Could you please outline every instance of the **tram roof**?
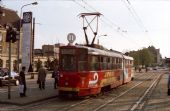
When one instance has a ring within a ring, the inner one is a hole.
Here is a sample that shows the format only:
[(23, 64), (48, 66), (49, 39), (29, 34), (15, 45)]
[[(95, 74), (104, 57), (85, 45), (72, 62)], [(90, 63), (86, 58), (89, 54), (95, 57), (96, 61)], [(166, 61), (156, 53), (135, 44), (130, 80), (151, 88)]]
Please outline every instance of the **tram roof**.
[(134, 60), (133, 57), (128, 56), (124, 55), (123, 56), (125, 59)]
[[(120, 52), (115, 51), (113, 50), (114, 51), (108, 50), (104, 50), (91, 47), (80, 45), (74, 45), (70, 47), (80, 48), (83, 48), (88, 49), (88, 54), (96, 55), (100, 55), (114, 57), (123, 58), (131, 60), (134, 60), (133, 57), (127, 56)], [(61, 46), (64, 47), (68, 47), (66, 46)]]
[(109, 56), (116, 57), (123, 58), (122, 53), (117, 53), (113, 51), (105, 50), (103, 50), (91, 47), (83, 46), (75, 46), (80, 48), (84, 48), (88, 49), (88, 54), (97, 55)]

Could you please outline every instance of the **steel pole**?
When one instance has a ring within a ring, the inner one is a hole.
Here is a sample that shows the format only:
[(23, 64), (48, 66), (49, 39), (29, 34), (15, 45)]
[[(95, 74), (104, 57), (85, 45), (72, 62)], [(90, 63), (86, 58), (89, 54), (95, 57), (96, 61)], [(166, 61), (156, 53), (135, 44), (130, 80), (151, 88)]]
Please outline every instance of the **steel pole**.
[(35, 35), (35, 18), (33, 18), (33, 34), (32, 38), (33, 36), (32, 41), (32, 60), (33, 70), (34, 68), (34, 64), (33, 66), (34, 62), (34, 47)]
[(8, 99), (11, 99), (11, 87), (10, 83), (11, 79), (11, 39), (9, 42), (9, 66), (8, 79)]

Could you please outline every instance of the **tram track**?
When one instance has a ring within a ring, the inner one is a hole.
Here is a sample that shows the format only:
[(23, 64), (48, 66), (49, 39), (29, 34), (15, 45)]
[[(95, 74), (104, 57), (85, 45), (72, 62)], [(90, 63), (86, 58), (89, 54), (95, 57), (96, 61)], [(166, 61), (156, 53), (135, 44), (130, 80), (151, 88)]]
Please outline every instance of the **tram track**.
[[(103, 103), (104, 100), (104, 103), (108, 103), (112, 101), (112, 100), (109, 99), (113, 96), (114, 96), (113, 100), (114, 99), (118, 98), (123, 95), (127, 92), (131, 90), (143, 82), (139, 82), (138, 80), (138, 84), (128, 90), (127, 90), (120, 94), (114, 94), (113, 91), (115, 92), (115, 89), (112, 89), (114, 90), (108, 92), (103, 95), (105, 96), (98, 97), (94, 99), (93, 98), (89, 99), (85, 102), (80, 103), (82, 104), (74, 105), (74, 107), (68, 107), (64, 109), (58, 111), (80, 111), (78, 110), (85, 111), (95, 111), (96, 107), (100, 109), (101, 106), (102, 108), (104, 104)], [(143, 78), (144, 79), (148, 80), (154, 75), (151, 75), (151, 76)], [(124, 88), (121, 86), (119, 87), (122, 87), (118, 89), (120, 89)], [(87, 108), (89, 105), (90, 107), (87, 109)], [(101, 105), (100, 103), (99, 101), (101, 101)], [(138, 76), (141, 77), (143, 76)], [(121, 92), (123, 91), (118, 91)], [(100, 104), (95, 104), (98, 103)], [(139, 77), (138, 79), (140, 79)], [(118, 93), (117, 91), (116, 93)]]
[(150, 97), (153, 92), (154, 88), (155, 89), (159, 82), (163, 74), (162, 74), (158, 76), (150, 86), (145, 92), (139, 99), (130, 109), (129, 111), (135, 111), (136, 109), (142, 111), (144, 111), (145, 108), (149, 97)]
[[(79, 105), (85, 106), (86, 103), (86, 107), (87, 106), (89, 106), (87, 104), (89, 104), (91, 108), (88, 109), (90, 110), (88, 111), (93, 110), (95, 109), (91, 107), (93, 106), (94, 108), (94, 106), (98, 107), (99, 106), (93, 103), (96, 103), (96, 100), (98, 101), (102, 100), (103, 102), (105, 98), (106, 102), (108, 102), (108, 100), (110, 97), (111, 95), (111, 97), (114, 96), (115, 98), (121, 96), (112, 92), (114, 92), (118, 93), (123, 91), (123, 87), (124, 85), (121, 86), (119, 86), (119, 90), (122, 90), (118, 92), (116, 91), (117, 89), (116, 88), (110, 91), (106, 92), (105, 93), (103, 96), (95, 98), (96, 99), (93, 98), (88, 99), (86, 102), (87, 103), (83, 102), (82, 102), (76, 105), (72, 105), (70, 106), (72, 107), (68, 107), (64, 109), (66, 110), (64, 110), (63, 109), (58, 111), (79, 111), (76, 107), (82, 107)], [(139, 80), (142, 79), (150, 80), (149, 79), (154, 75), (152, 75), (147, 78), (148, 77), (144, 77), (144, 79), (142, 74), (138, 76), (137, 76)], [(121, 93), (122, 96), (124, 93)], [(128, 91), (127, 89), (125, 92)], [(130, 84), (129, 82), (128, 85)], [(110, 95), (109, 97), (107, 96)], [(84, 108), (80, 109), (81, 110)], [(73, 108), (72, 106), (73, 106), (74, 106)]]
[[(152, 73), (151, 76), (147, 77), (142, 75), (138, 76), (136, 76), (137, 81), (133, 81), (132, 83), (136, 84), (135, 86), (129, 84), (131, 83), (131, 82), (126, 85), (131, 85), (128, 87), (132, 87), (130, 89), (126, 90), (126, 88), (124, 88), (125, 85), (120, 86), (118, 89), (114, 89), (108, 92), (106, 92), (103, 96), (95, 97), (97, 98), (91, 97), (89, 98), (84, 100), (76, 101), (66, 101), (63, 105), (63, 101), (57, 98), (52, 99), (40, 102), (40, 103), (31, 104), (31, 105), (24, 106), (16, 111), (20, 111), (24, 109), (25, 111), (29, 111), (35, 109), (40, 109), (43, 107), (41, 106), (49, 105), (47, 104), (55, 102), (56, 104), (53, 109), (55, 110), (53, 111), (79, 111), (80, 108), (81, 110), (81, 106), (86, 107), (91, 106), (88, 108), (92, 111), (97, 111), (101, 109), (111, 102), (124, 95), (131, 90), (136, 87), (140, 84), (142, 84), (144, 81), (141, 80), (146, 80), (146, 81), (150, 79), (153, 75)], [(98, 102), (95, 101), (102, 101), (97, 103), (99, 103), (100, 104), (95, 104)], [(109, 98), (113, 97), (112, 98), (112, 99)], [(103, 103), (104, 101), (104, 105)], [(118, 94), (119, 93), (121, 94)], [(91, 107), (92, 106), (94, 107)]]
[(134, 86), (127, 90), (123, 92), (117, 96), (110, 99), (105, 103), (101, 105), (94, 109), (92, 110), (95, 111), (99, 111), (103, 109), (109, 105), (109, 104), (113, 104), (116, 100), (122, 98), (120, 97), (124, 96), (131, 91), (132, 91), (136, 88), (140, 86), (138, 85), (140, 85), (151, 79), (154, 75), (152, 75), (150, 76), (144, 79), (147, 79), (145, 81), (141, 81), (139, 82)]

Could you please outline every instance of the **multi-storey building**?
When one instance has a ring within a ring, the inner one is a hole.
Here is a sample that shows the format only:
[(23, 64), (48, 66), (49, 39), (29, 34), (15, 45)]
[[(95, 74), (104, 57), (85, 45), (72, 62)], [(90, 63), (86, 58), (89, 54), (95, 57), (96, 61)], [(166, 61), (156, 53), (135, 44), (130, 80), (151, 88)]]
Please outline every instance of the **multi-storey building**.
[(59, 48), (60, 46), (64, 46), (64, 44), (60, 43), (56, 43), (58, 44), (50, 45), (44, 45), (43, 44), (42, 49), (34, 49), (34, 59), (35, 63), (39, 58), (41, 61), (45, 61), (43, 62), (47, 61), (48, 57), (50, 60), (59, 59)]
[[(20, 19), (19, 16), (18, 16), (16, 11), (2, 7), (0, 7), (0, 67), (9, 67), (9, 45), (7, 41), (6, 43), (6, 31), (5, 26), (8, 24), (17, 29), (18, 31), (19, 29), (19, 23)], [(17, 56), (18, 50), (17, 50), (18, 48), (17, 47), (18, 43), (16, 42), (17, 43), (12, 43), (11, 46), (11, 67), (13, 70), (15, 66), (16, 68), (17, 62)]]

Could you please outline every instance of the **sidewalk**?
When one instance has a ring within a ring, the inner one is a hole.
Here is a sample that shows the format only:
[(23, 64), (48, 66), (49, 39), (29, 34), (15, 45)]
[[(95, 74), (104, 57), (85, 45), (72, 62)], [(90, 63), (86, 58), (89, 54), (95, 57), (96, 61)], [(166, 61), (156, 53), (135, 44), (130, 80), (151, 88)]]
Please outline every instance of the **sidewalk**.
[(46, 80), (46, 86), (45, 90), (41, 90), (38, 88), (38, 84), (36, 84), (37, 77), (34, 78), (36, 79), (31, 79), (26, 77), (27, 79), (27, 89), (26, 93), (27, 97), (22, 97), (22, 99), (19, 95), (18, 86), (12, 86), (11, 89), (11, 99), (8, 99), (8, 94), (7, 90), (8, 90), (7, 86), (4, 92), (0, 91), (0, 104), (5, 104), (22, 105), (26, 105), (37, 102), (44, 100), (46, 100), (52, 98), (57, 97), (58, 93), (58, 91), (59, 90), (55, 89), (54, 90), (53, 81), (54, 83), (53, 78), (52, 79), (49, 73)]

